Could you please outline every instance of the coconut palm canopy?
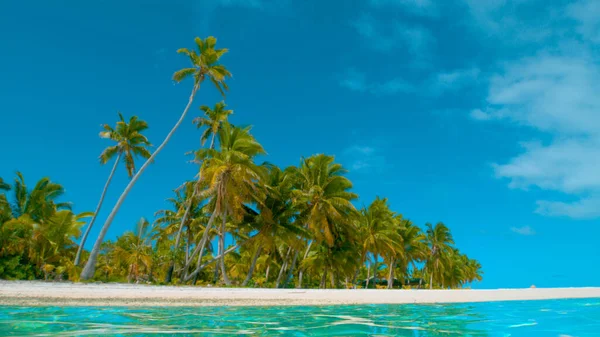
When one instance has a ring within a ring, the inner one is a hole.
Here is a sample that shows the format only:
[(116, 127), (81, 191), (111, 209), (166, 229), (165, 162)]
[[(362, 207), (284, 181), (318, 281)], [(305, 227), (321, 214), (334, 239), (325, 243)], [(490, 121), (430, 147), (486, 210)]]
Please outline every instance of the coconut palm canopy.
[[(27, 186), (24, 175), (18, 172), (12, 184), (0, 178), (0, 278), (27, 279), (32, 278), (190, 284), (216, 283), (228, 286), (349, 288), (364, 287), (408, 287), (451, 288), (462, 287), (482, 279), (482, 266), (459, 250), (449, 227), (442, 223), (419, 226), (393, 208), (388, 198), (378, 197), (368, 205), (357, 207), (360, 200), (348, 175), (349, 170), (332, 155), (316, 154), (301, 158), (297, 166), (281, 167), (268, 162), (268, 153), (255, 136), (252, 127), (231, 124), (232, 110), (223, 102), (200, 106), (201, 116), (193, 120), (200, 133), (200, 148), (193, 152), (197, 171), (180, 186), (173, 186), (173, 194), (161, 197), (168, 200), (167, 208), (158, 210), (141, 209), (140, 213), (156, 214), (154, 221), (142, 218), (114, 240), (103, 240), (109, 227), (128, 194), (141, 174), (155, 161), (162, 160), (157, 155), (167, 144), (194, 104), (195, 95), (207, 79), (223, 96), (228, 88), (226, 81), (231, 75), (221, 61), (228, 49), (217, 49), (215, 37), (194, 40), (195, 49), (179, 49), (191, 64), (173, 75), (174, 82), (183, 82), (189, 78), (192, 91), (185, 109), (165, 140), (151, 153), (150, 141), (144, 134), (149, 125), (137, 116), (126, 119), (120, 114), (116, 126), (104, 125), (100, 136), (113, 142), (100, 155), (101, 163), (114, 162), (96, 210), (92, 213), (73, 213), (70, 202), (65, 202), (65, 188), (47, 177)], [(104, 223), (91, 251), (85, 250), (83, 244), (99, 211), (116, 168), (122, 160), (130, 180)], [(137, 171), (135, 158), (147, 160)], [(78, 241), (85, 226), (86, 230), (80, 245)]]

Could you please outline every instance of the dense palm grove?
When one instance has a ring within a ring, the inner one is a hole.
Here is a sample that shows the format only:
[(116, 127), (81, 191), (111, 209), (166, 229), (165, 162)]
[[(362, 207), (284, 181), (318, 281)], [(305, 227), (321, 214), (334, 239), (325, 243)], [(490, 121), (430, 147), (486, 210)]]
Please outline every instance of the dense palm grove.
[[(193, 85), (188, 103), (175, 126), (160, 145), (150, 154), (151, 144), (143, 134), (148, 125), (136, 116), (127, 120), (120, 115), (115, 127), (105, 125), (100, 136), (113, 142), (100, 156), (101, 165), (112, 161), (112, 168), (94, 213), (73, 214), (70, 203), (61, 202), (63, 187), (45, 177), (31, 187), (19, 172), (12, 184), (0, 177), (0, 279), (60, 279), (192, 284), (215, 284), (231, 286), (321, 288), (380, 287), (414, 287), (447, 288), (462, 287), (482, 278), (481, 265), (456, 249), (450, 230), (442, 223), (426, 224), (424, 230), (402, 215), (390, 209), (387, 198), (378, 198), (362, 210), (355, 207), (358, 197), (352, 190), (352, 183), (346, 176), (347, 171), (331, 156), (320, 154), (301, 159), (297, 166), (281, 168), (268, 163), (257, 163), (256, 158), (267, 153), (253, 136), (250, 127), (238, 127), (228, 121), (232, 112), (223, 101), (213, 107), (201, 106), (202, 116), (192, 120), (201, 130), (202, 148), (194, 152), (199, 174), (174, 190), (174, 195), (168, 199), (170, 207), (156, 212), (154, 222), (142, 218), (118, 239), (105, 241), (104, 237), (122, 203), (138, 178), (164, 147), (185, 118), (202, 83), (208, 79), (224, 96), (228, 88), (225, 82), (231, 75), (219, 60), (228, 50), (216, 48), (216, 38), (195, 39), (197, 50), (182, 49), (178, 51), (189, 58), (191, 66), (175, 73), (173, 78), (177, 83), (191, 77)], [(131, 180), (105, 221), (91, 252), (82, 249), (98, 213), (117, 167), (122, 161)], [(136, 160), (146, 160), (136, 171)]]

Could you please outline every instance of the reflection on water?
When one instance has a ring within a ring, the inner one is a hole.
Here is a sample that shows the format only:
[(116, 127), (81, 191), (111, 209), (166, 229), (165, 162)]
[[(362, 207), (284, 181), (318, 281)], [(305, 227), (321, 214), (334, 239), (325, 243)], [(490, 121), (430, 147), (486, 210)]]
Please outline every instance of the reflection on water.
[(0, 306), (0, 336), (173, 336), (249, 335), (264, 336), (358, 336), (512, 336), (600, 336), (600, 299), (579, 300), (529, 301), (443, 305), (375, 305), (307, 307), (197, 307), (133, 308), (111, 307), (14, 307)]

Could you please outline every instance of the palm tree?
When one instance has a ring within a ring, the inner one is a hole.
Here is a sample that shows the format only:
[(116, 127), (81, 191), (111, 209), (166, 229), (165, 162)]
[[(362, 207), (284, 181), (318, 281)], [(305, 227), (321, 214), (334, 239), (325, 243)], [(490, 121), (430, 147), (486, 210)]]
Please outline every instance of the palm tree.
[(217, 135), (223, 124), (228, 122), (229, 115), (233, 114), (233, 110), (226, 110), (226, 105), (223, 101), (216, 104), (213, 109), (205, 105), (201, 106), (200, 108), (204, 113), (205, 117), (198, 117), (193, 120), (193, 123), (196, 124), (198, 129), (206, 127), (201, 137), (201, 144), (204, 145), (207, 140), (211, 138), (210, 148), (214, 148), (215, 142), (215, 136)]
[(453, 238), (447, 226), (440, 222), (434, 226), (429, 223), (426, 224), (427, 230), (427, 235), (426, 239), (430, 249), (430, 253), (426, 262), (426, 268), (430, 277), (429, 284), (431, 290), (433, 288), (434, 278), (439, 283), (443, 283), (443, 277), (444, 271), (447, 265), (444, 262), (445, 255), (449, 253), (452, 249), (454, 242)]
[[(334, 247), (335, 239), (347, 234), (351, 227), (352, 218), (358, 213), (351, 202), (358, 196), (351, 192), (352, 184), (344, 175), (347, 171), (339, 164), (333, 162), (335, 157), (319, 154), (303, 160), (298, 168), (294, 167), (288, 169), (295, 177), (295, 188), (293, 192), (293, 198), (297, 204), (299, 209), (298, 221), (304, 224), (311, 234), (315, 242), (319, 244), (324, 244), (329, 248)], [(312, 246), (312, 240), (308, 245), (304, 255), (307, 257)], [(301, 287), (303, 270), (300, 269), (298, 287)], [(292, 264), (292, 270), (299, 252), (296, 250)]]
[(116, 156), (112, 169), (106, 182), (99, 201), (93, 216), (81, 240), (75, 259), (74, 264), (79, 265), (82, 251), (90, 231), (100, 211), (107, 191), (121, 158), (123, 158), (125, 163), (128, 176), (131, 178), (135, 171), (135, 162), (134, 157), (139, 156), (145, 159), (149, 158), (150, 154), (146, 148), (152, 146), (146, 137), (141, 133), (148, 128), (147, 123), (136, 116), (131, 117), (128, 124), (119, 111), (119, 120), (115, 128), (113, 128), (107, 124), (103, 124), (104, 131), (100, 132), (100, 137), (114, 141), (115, 145), (107, 147), (100, 155), (100, 164), (104, 165)]
[(11, 217), (11, 213), (12, 213), (10, 205), (8, 201), (8, 199), (4, 193), (5, 192), (10, 190), (11, 186), (3, 181), (3, 180), (0, 176), (0, 226), (6, 221), (8, 221)]
[(229, 50), (225, 49), (214, 49), (217, 41), (215, 37), (209, 37), (203, 40), (199, 38), (194, 39), (198, 48), (198, 52), (184, 48), (178, 50), (178, 52), (187, 55), (192, 64), (191, 67), (182, 69), (174, 73), (173, 78), (174, 82), (180, 82), (186, 78), (192, 77), (194, 81), (194, 85), (187, 104), (179, 119), (163, 141), (152, 154), (139, 170), (132, 178), (115, 205), (104, 224), (95, 243), (85, 267), (81, 274), (81, 279), (86, 280), (92, 278), (95, 271), (96, 260), (100, 250), (101, 244), (116, 214), (130, 191), (140, 176), (163, 148), (164, 148), (180, 125), (183, 121), (193, 101), (197, 91), (205, 79), (209, 79), (224, 97), (224, 93), (228, 88), (224, 80), (232, 75), (224, 66), (219, 63), (220, 58)]
[(258, 232), (252, 239), (257, 243), (247, 276), (241, 286), (246, 286), (252, 278), (253, 273), (260, 254), (264, 251), (271, 253), (277, 251), (277, 247), (279, 243), (291, 243), (296, 241), (296, 237), (308, 237), (308, 234), (298, 222), (293, 220), (298, 213), (291, 197), (291, 181), (289, 172), (282, 171), (279, 167), (272, 165), (267, 165), (269, 173), (267, 180), (265, 181), (267, 193), (265, 200), (259, 207), (260, 213), (256, 215), (252, 224)]
[(61, 197), (64, 193), (64, 188), (59, 184), (53, 183), (49, 178), (45, 177), (39, 180), (36, 184), (33, 189), (29, 190), (25, 182), (24, 176), (18, 171), (13, 188), (14, 192), (13, 217), (17, 218), (27, 214), (33, 221), (40, 221), (51, 216), (56, 210), (65, 209), (71, 209), (70, 203), (64, 202), (57, 202), (57, 199)]
[(73, 249), (69, 255), (71, 258), (75, 245), (75, 240), (81, 233), (80, 229), (86, 223), (82, 220), (87, 217), (91, 217), (93, 214), (88, 212), (76, 214), (69, 210), (59, 210), (48, 218), (34, 226), (33, 236), (35, 250), (39, 253), (37, 254), (38, 266), (43, 263), (50, 264), (54, 264), (61, 263), (67, 249), (68, 250)]
[[(207, 187), (197, 195), (201, 198), (210, 199), (209, 204), (212, 214), (205, 229), (201, 240), (198, 245), (199, 260), (201, 260), (209, 233), (217, 216), (221, 218), (221, 227), (219, 233), (219, 252), (221, 273), (226, 284), (230, 285), (231, 283), (227, 276), (224, 260), (224, 241), (227, 220), (230, 216), (234, 222), (242, 220), (247, 211), (245, 204), (250, 203), (261, 203), (264, 194), (259, 183), (264, 178), (265, 172), (264, 167), (254, 164), (254, 158), (265, 153), (263, 148), (250, 133), (250, 127), (239, 128), (225, 122), (219, 132), (219, 150), (211, 149), (201, 149), (196, 152), (196, 160), (203, 162), (200, 173), (202, 179), (199, 185)], [(199, 271), (195, 270), (189, 277)]]
[[(393, 252), (397, 251), (401, 242), (401, 238), (398, 233), (398, 229), (399, 223), (395, 217), (395, 213), (390, 210), (387, 198), (382, 199), (378, 197), (368, 207), (361, 210), (361, 215), (359, 223), (361, 254), (361, 259), (358, 267), (355, 273), (355, 278), (358, 272), (358, 269), (365, 261), (369, 252), (373, 254), (373, 266), (375, 281), (377, 281), (377, 265), (378, 255), (390, 255), (390, 261), (393, 257)], [(367, 288), (369, 281), (367, 279)], [(390, 264), (394, 264), (392, 260)]]
[[(216, 135), (221, 128), (222, 124), (227, 122), (228, 116), (232, 114), (234, 110), (225, 110), (226, 106), (224, 102), (221, 102), (216, 104), (214, 109), (211, 109), (207, 106), (201, 106), (200, 108), (204, 113), (206, 117), (196, 117), (193, 122), (198, 128), (207, 127), (204, 131), (201, 137), (201, 144), (203, 145), (209, 137), (211, 140), (210, 149), (214, 149)], [(186, 209), (182, 217), (175, 243), (174, 249), (177, 250), (178, 248), (184, 223), (186, 222), (191, 208), (199, 189), (199, 183), (201, 180), (201, 175), (199, 174), (198, 179), (198, 183), (195, 184), (193, 193), (191, 195), (187, 203)], [(172, 278), (175, 262), (173, 259), (169, 266), (165, 280), (165, 283), (170, 283)]]
[(114, 253), (118, 256), (118, 259), (125, 262), (127, 266), (127, 278), (130, 283), (133, 280), (139, 281), (144, 270), (147, 275), (151, 267), (152, 243), (151, 245), (150, 235), (152, 228), (150, 224), (145, 218), (141, 218), (136, 225), (136, 228), (135, 232), (128, 232), (123, 235), (117, 243)]
[(425, 243), (426, 237), (421, 228), (415, 225), (409, 220), (402, 220), (402, 226), (399, 231), (399, 233), (402, 238), (402, 242), (400, 255), (404, 258), (396, 261), (397, 268), (400, 272), (401, 279), (408, 277), (409, 269), (409, 265), (412, 265), (413, 274), (417, 269), (416, 263), (419, 262), (425, 261), (429, 253), (429, 251), (426, 241)]

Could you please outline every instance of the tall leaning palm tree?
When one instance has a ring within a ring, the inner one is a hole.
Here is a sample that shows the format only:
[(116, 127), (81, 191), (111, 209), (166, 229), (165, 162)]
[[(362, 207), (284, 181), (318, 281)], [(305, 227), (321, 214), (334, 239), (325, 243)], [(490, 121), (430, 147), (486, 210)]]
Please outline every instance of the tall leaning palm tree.
[(134, 157), (138, 156), (146, 159), (150, 157), (150, 153), (147, 149), (151, 144), (142, 132), (148, 128), (148, 124), (136, 116), (131, 117), (128, 122), (124, 119), (122, 114), (118, 113), (120, 119), (114, 129), (107, 124), (103, 125), (104, 130), (100, 133), (100, 137), (106, 139), (116, 142), (115, 145), (107, 147), (101, 154), (99, 158), (101, 165), (106, 164), (116, 156), (112, 169), (106, 182), (99, 201), (93, 216), (81, 240), (75, 259), (74, 264), (79, 265), (82, 251), (90, 231), (101, 209), (105, 196), (121, 158), (123, 158), (129, 178), (131, 178), (135, 172), (135, 161)]
[[(199, 129), (205, 127), (206, 127), (201, 137), (201, 145), (203, 146), (208, 138), (212, 138), (209, 149), (214, 149), (216, 135), (224, 123), (227, 123), (228, 116), (232, 114), (234, 110), (227, 110), (225, 102), (220, 102), (215, 105), (214, 109), (204, 105), (199, 108), (204, 112), (205, 117), (198, 117), (193, 120), (193, 123), (196, 124)], [(201, 175), (199, 172), (197, 181), (194, 185), (194, 188), (187, 202), (185, 211), (181, 219), (179, 229), (176, 238), (174, 250), (178, 249), (184, 225), (188, 219), (193, 204), (194, 204), (199, 188), (199, 184), (201, 180)], [(165, 283), (169, 283), (171, 282), (175, 264), (174, 255), (166, 274)]]
[(198, 50), (198, 52), (184, 48), (178, 50), (178, 52), (187, 56), (193, 65), (187, 68), (182, 69), (174, 73), (173, 80), (178, 83), (187, 78), (192, 76), (194, 84), (188, 102), (179, 119), (163, 141), (156, 149), (140, 169), (132, 178), (115, 205), (104, 224), (95, 243), (85, 267), (81, 274), (81, 279), (87, 280), (93, 277), (97, 258), (100, 251), (102, 242), (113, 220), (126, 197), (143, 172), (168, 143), (185, 118), (190, 107), (201, 84), (207, 79), (211, 81), (223, 96), (228, 88), (225, 80), (231, 76), (230, 72), (219, 62), (221, 57), (229, 50), (215, 48), (217, 39), (211, 36), (203, 40), (197, 37), (195, 40)]

